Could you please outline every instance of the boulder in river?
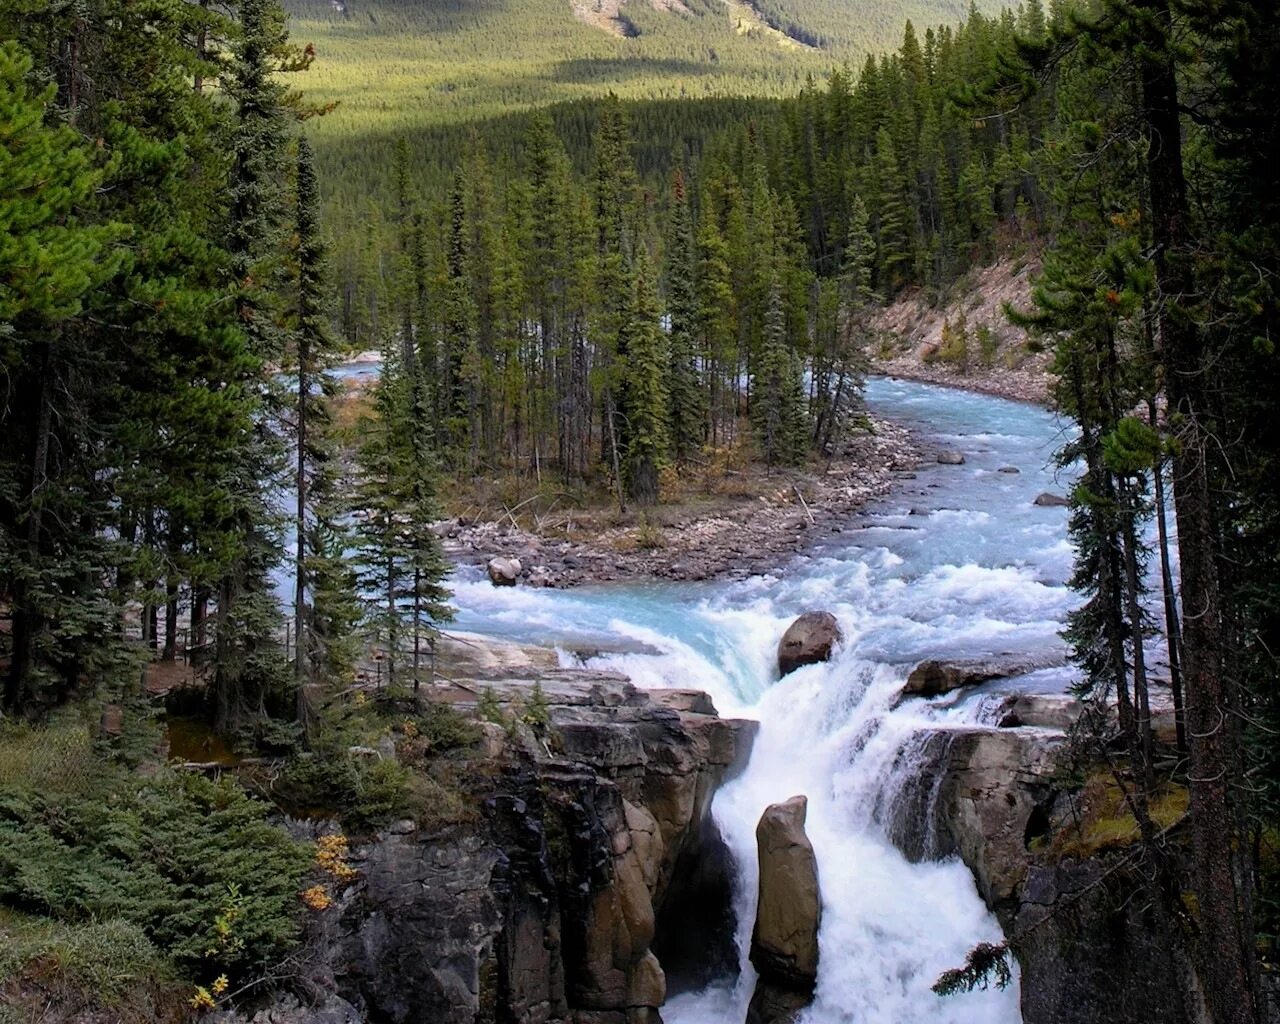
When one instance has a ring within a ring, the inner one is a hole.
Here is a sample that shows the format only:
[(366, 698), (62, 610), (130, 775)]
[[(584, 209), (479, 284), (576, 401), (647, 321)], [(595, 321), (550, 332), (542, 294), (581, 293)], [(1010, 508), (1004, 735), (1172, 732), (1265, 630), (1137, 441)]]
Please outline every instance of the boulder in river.
[(938, 696), (966, 686), (973, 685), (1000, 677), (1003, 673), (984, 663), (976, 662), (953, 662), (930, 659), (918, 663), (911, 671), (903, 688), (903, 695), (920, 696)]
[(810, 1002), (816, 983), (819, 957), (818, 934), (821, 918), (821, 902), (815, 853), (805, 831), (807, 797), (797, 796), (765, 809), (756, 830), (759, 862), (759, 897), (750, 955), (759, 975), (747, 1021), (763, 1024), (778, 1024), (794, 1019), (794, 1015)]
[(976, 685), (992, 680), (1014, 677), (1041, 669), (1056, 667), (1064, 663), (1062, 655), (1055, 652), (1035, 655), (1004, 655), (978, 660), (946, 660), (928, 659), (920, 662), (912, 669), (902, 690), (902, 696), (938, 696), (964, 687)]
[(1070, 505), (1069, 498), (1049, 492), (1043, 492), (1034, 499), (1034, 505), (1042, 507), (1066, 507)]
[(777, 655), (780, 675), (786, 675), (800, 667), (830, 660), (834, 647), (843, 639), (837, 619), (829, 611), (806, 611), (794, 621), (784, 634), (779, 644)]
[(945, 465), (964, 465), (966, 460), (965, 457), (961, 452), (953, 451), (943, 451), (938, 453), (936, 459), (937, 463)]
[(489, 560), (487, 564), (487, 572), (491, 583), (495, 586), (514, 586), (523, 569), (521, 562), (518, 558), (508, 557), (496, 557)]
[(1015, 466), (1003, 466), (998, 469), (998, 473), (1013, 475), (1020, 474), (1020, 469)]

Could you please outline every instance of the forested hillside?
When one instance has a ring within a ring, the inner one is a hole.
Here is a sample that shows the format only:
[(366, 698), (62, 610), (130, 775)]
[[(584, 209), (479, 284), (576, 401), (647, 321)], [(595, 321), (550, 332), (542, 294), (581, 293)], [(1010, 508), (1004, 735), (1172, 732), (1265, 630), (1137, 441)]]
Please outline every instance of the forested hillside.
[[(442, 184), (472, 133), (485, 138), (492, 157), (507, 156), (523, 134), (529, 109), (562, 104), (554, 116), (576, 160), (585, 158), (596, 101), (609, 93), (638, 104), (632, 116), (641, 148), (659, 159), (641, 159), (641, 171), (652, 185), (669, 169), (669, 157), (685, 139), (696, 147), (744, 115), (741, 104), (706, 104), (712, 98), (793, 96), (811, 75), (820, 79), (836, 67), (897, 46), (907, 18), (920, 28), (958, 22), (969, 6), (957, 0), (906, 0), (856, 4), (848, 0), (793, 0), (755, 5), (698, 0), (659, 11), (646, 0), (636, 0), (622, 8), (626, 36), (611, 35), (575, 16), (571, 0), (516, 0), (498, 5), (481, 2), (426, 3), (415, 0), (287, 0), (296, 39), (315, 46), (319, 57), (305, 83), (311, 101), (337, 105), (314, 129), (328, 222), (342, 261), (363, 246), (354, 235), (389, 203), (392, 188), (387, 172), (397, 138), (406, 138), (420, 180)], [(985, 0), (976, 7), (992, 14), (1001, 8), (995, 0)]]

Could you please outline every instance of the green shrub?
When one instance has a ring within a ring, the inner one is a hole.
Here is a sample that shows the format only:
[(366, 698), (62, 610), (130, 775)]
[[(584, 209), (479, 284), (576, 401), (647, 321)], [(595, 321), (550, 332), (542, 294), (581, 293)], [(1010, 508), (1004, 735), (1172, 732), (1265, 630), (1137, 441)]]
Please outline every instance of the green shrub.
[(956, 321), (944, 320), (941, 336), (941, 343), (937, 351), (937, 358), (955, 367), (960, 374), (968, 373), (970, 358), (969, 336), (966, 315), (962, 312), (957, 315)]
[(481, 694), (477, 704), (477, 714), (480, 719), (506, 728), (510, 725), (508, 717), (504, 712), (492, 688), (486, 687)]
[(392, 760), (344, 753), (340, 754), (307, 754), (290, 761), (276, 787), (275, 794), (286, 809), (299, 814), (333, 814), (340, 818), (347, 828), (359, 832), (375, 829), (410, 812), (409, 770)]
[(230, 781), (214, 782), (197, 775), (164, 772), (146, 781), (102, 766), (99, 786), (83, 794), (55, 794), (14, 786), (0, 790), (0, 904), (65, 922), (116, 921), (136, 927), (166, 956), (197, 974), (255, 972), (280, 960), (297, 941), (299, 884), (311, 861), (309, 850), (266, 821), (267, 808)]
[(41, 726), (16, 723), (0, 726), (0, 793), (11, 787), (27, 788), (46, 794), (60, 793), (65, 794), (83, 793), (92, 788), (100, 777), (102, 765), (95, 755), (91, 729), (88, 721), (64, 714)]
[(550, 724), (550, 711), (548, 702), (540, 682), (536, 681), (524, 703), (521, 719), (525, 724), (537, 730), (545, 730)]
[(981, 324), (976, 330), (981, 365), (985, 368), (991, 368), (994, 364), (997, 352), (997, 341), (994, 333), (989, 325)]
[(476, 724), (464, 716), (453, 706), (437, 701), (427, 701), (413, 720), (418, 731), (429, 743), (430, 749), (437, 753), (467, 748), (475, 744), (479, 739), (480, 734)]

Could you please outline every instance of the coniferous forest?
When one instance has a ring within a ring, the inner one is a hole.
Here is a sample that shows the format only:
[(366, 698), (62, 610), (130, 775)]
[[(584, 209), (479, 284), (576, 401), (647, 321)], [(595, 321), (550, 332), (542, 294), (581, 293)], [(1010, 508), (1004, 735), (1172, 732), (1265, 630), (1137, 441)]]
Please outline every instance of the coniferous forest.
[[(345, 50), (342, 88), (309, 85), (327, 55), (291, 25), (281, 0), (0, 0), (0, 947), (0, 1005), (40, 991), (61, 1019), (177, 1020), (287, 985), (309, 912), (322, 913), (349, 876), (345, 836), (306, 842), (275, 824), (329, 805), (353, 837), (405, 818), (472, 821), (474, 721), (420, 696), (436, 683), (436, 649), (456, 610), (441, 522), (486, 481), (648, 517), (698, 481), (750, 471), (775, 482), (830, 466), (850, 439), (871, 430), (863, 390), (884, 338), (876, 314), (905, 293), (941, 303), (993, 259), (1036, 257), (1031, 299), (1005, 309), (1029, 350), (1051, 354), (1053, 404), (1069, 421), (1055, 458), (1078, 478), (1068, 496), (1075, 604), (1062, 626), (1090, 727), (1084, 741), (1134, 823), (1116, 906), (1136, 905), (1195, 980), (1183, 995), (1216, 1024), (1275, 1020), (1274, 960), (1280, 925), (1280, 445), (1270, 429), (1280, 402), (1280, 66), (1280, 22), (1270, 5), (1242, 0), (1082, 0), (946, 12), (927, 25), (889, 3), (896, 49), (866, 54), (840, 4), (756, 4), (751, 15), (805, 53), (727, 32), (724, 77), (677, 94), (601, 81), (580, 92), (535, 88), (510, 98), (477, 67), (459, 64), (448, 111), (429, 123), (398, 109), (355, 130), (350, 109), (379, 96), (379, 74), (356, 81), (360, 54)], [(954, 998), (998, 980), (1020, 947), (1014, 935), (937, 981)], [(540, 688), (509, 720), (480, 698), (479, 714), (558, 753)], [(350, 391), (333, 369), (376, 349), (377, 381)], [(680, 33), (646, 7), (631, 27), (674, 48)], [(373, 738), (389, 728), (420, 760), (380, 756)], [(199, 685), (157, 692), (155, 679), (190, 664)], [(1172, 700), (1173, 734), (1157, 730), (1156, 680)], [(154, 752), (160, 735), (196, 771), (168, 770)], [(178, 749), (174, 722), (201, 738), (200, 756)], [(1164, 815), (1172, 792), (1186, 804), (1175, 823)], [(378, 31), (393, 41), (401, 24), (388, 12)]]

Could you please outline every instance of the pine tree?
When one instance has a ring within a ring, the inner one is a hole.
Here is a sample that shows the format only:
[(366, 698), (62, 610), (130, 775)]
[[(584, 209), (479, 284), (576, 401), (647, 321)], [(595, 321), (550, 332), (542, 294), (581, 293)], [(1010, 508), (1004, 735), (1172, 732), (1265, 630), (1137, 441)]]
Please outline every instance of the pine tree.
[(669, 321), (669, 361), (667, 379), (669, 426), (672, 454), (678, 466), (686, 464), (702, 444), (705, 434), (705, 405), (696, 352), (696, 341), (698, 330), (698, 304), (696, 274), (696, 254), (687, 193), (682, 172), (677, 171), (672, 188), (672, 206), (667, 248), (667, 302)]
[(668, 450), (669, 399), (666, 381), (670, 357), (667, 351), (667, 342), (660, 325), (660, 311), (647, 252), (642, 245), (632, 261), (629, 301), (624, 308), (619, 334), (619, 348), (624, 352), (620, 388), (620, 405), (625, 411), (624, 445), (622, 451), (624, 481), (628, 498), (644, 507), (658, 502), (658, 474)]
[(423, 408), (414, 406), (412, 385), (398, 362), (396, 347), (389, 345), (384, 354), (383, 370), (374, 393), (373, 414), (364, 421), (352, 507), (357, 518), (356, 557), (367, 635), (386, 660), (389, 684), (400, 685), (406, 666), (415, 691), (422, 680), (424, 654), (432, 649), (439, 624), (453, 617), (447, 602), (449, 592), (442, 582), (449, 569), (439, 539), (430, 527), (439, 517), (435, 486), (437, 470), (429, 436), (424, 436)]
[(728, 261), (728, 250), (713, 217), (708, 216), (703, 219), (697, 242), (698, 269), (695, 281), (700, 357), (705, 368), (704, 380), (708, 389), (709, 433), (710, 443), (714, 446), (732, 439), (737, 409), (733, 402), (736, 395), (737, 381), (734, 345), (736, 338), (735, 299), (732, 286), (732, 273)]
[[(617, 98), (611, 95), (601, 112), (596, 134), (591, 198), (596, 240), (592, 295), (594, 311), (592, 333), (596, 358), (594, 385), (599, 396), (601, 418), (604, 428), (601, 438), (602, 454), (617, 474), (629, 446), (630, 412), (626, 407), (621, 378), (627, 357), (624, 329), (628, 304), (634, 300), (627, 262), (636, 241), (634, 228), (636, 197), (635, 171), (628, 125)], [(617, 482), (620, 498), (627, 485), (621, 478)]]
[(123, 224), (86, 222), (80, 214), (103, 178), (88, 148), (70, 128), (45, 124), (53, 87), (34, 94), (26, 84), (33, 63), (14, 42), (0, 44), (0, 357), (8, 378), (3, 414), (0, 484), (0, 594), (11, 608), (10, 666), (4, 689), (4, 707), (20, 711), (55, 678), (64, 692), (75, 686), (76, 647), (108, 628), (110, 609), (102, 606), (100, 573), (105, 566), (99, 538), (79, 528), (92, 511), (92, 466), (83, 463), (85, 423), (80, 400), (92, 394), (97, 353), (70, 329), (84, 310), (91, 292), (115, 273), (124, 257), (114, 246), (127, 233)]
[(306, 726), (312, 714), (307, 688), (333, 682), (349, 673), (353, 653), (348, 636), (355, 621), (354, 580), (344, 561), (345, 536), (339, 490), (338, 453), (333, 442), (330, 407), (339, 387), (327, 371), (337, 356), (327, 308), (328, 267), (319, 222), (319, 193), (310, 142), (303, 136), (298, 143), (296, 190), (296, 309), (293, 327), (297, 380), (294, 407), (295, 573), (294, 618), (295, 679), (299, 720)]
[(237, 315), (246, 337), (248, 355), (241, 387), (260, 396), (253, 431), (238, 450), (229, 485), (234, 500), (225, 517), (226, 528), (238, 539), (238, 550), (218, 584), (214, 686), (215, 721), (219, 731), (228, 731), (248, 719), (267, 715), (269, 699), (280, 683), (279, 611), (271, 592), (270, 577), (281, 556), (281, 541), (268, 490), (283, 470), (283, 453), (273, 421), (284, 403), (264, 367), (283, 358), (286, 346), (278, 297), (284, 292), (282, 248), (287, 207), (285, 159), (289, 128), (289, 95), (277, 76), (277, 58), (288, 49), (284, 17), (277, 0), (244, 0), (225, 89), (235, 106), (229, 244), (237, 289)]
[(780, 286), (775, 282), (771, 289), (763, 346), (752, 381), (751, 416), (761, 454), (769, 466), (794, 465), (802, 460), (805, 448), (805, 421), (802, 370), (798, 359), (787, 344), (785, 313)]

